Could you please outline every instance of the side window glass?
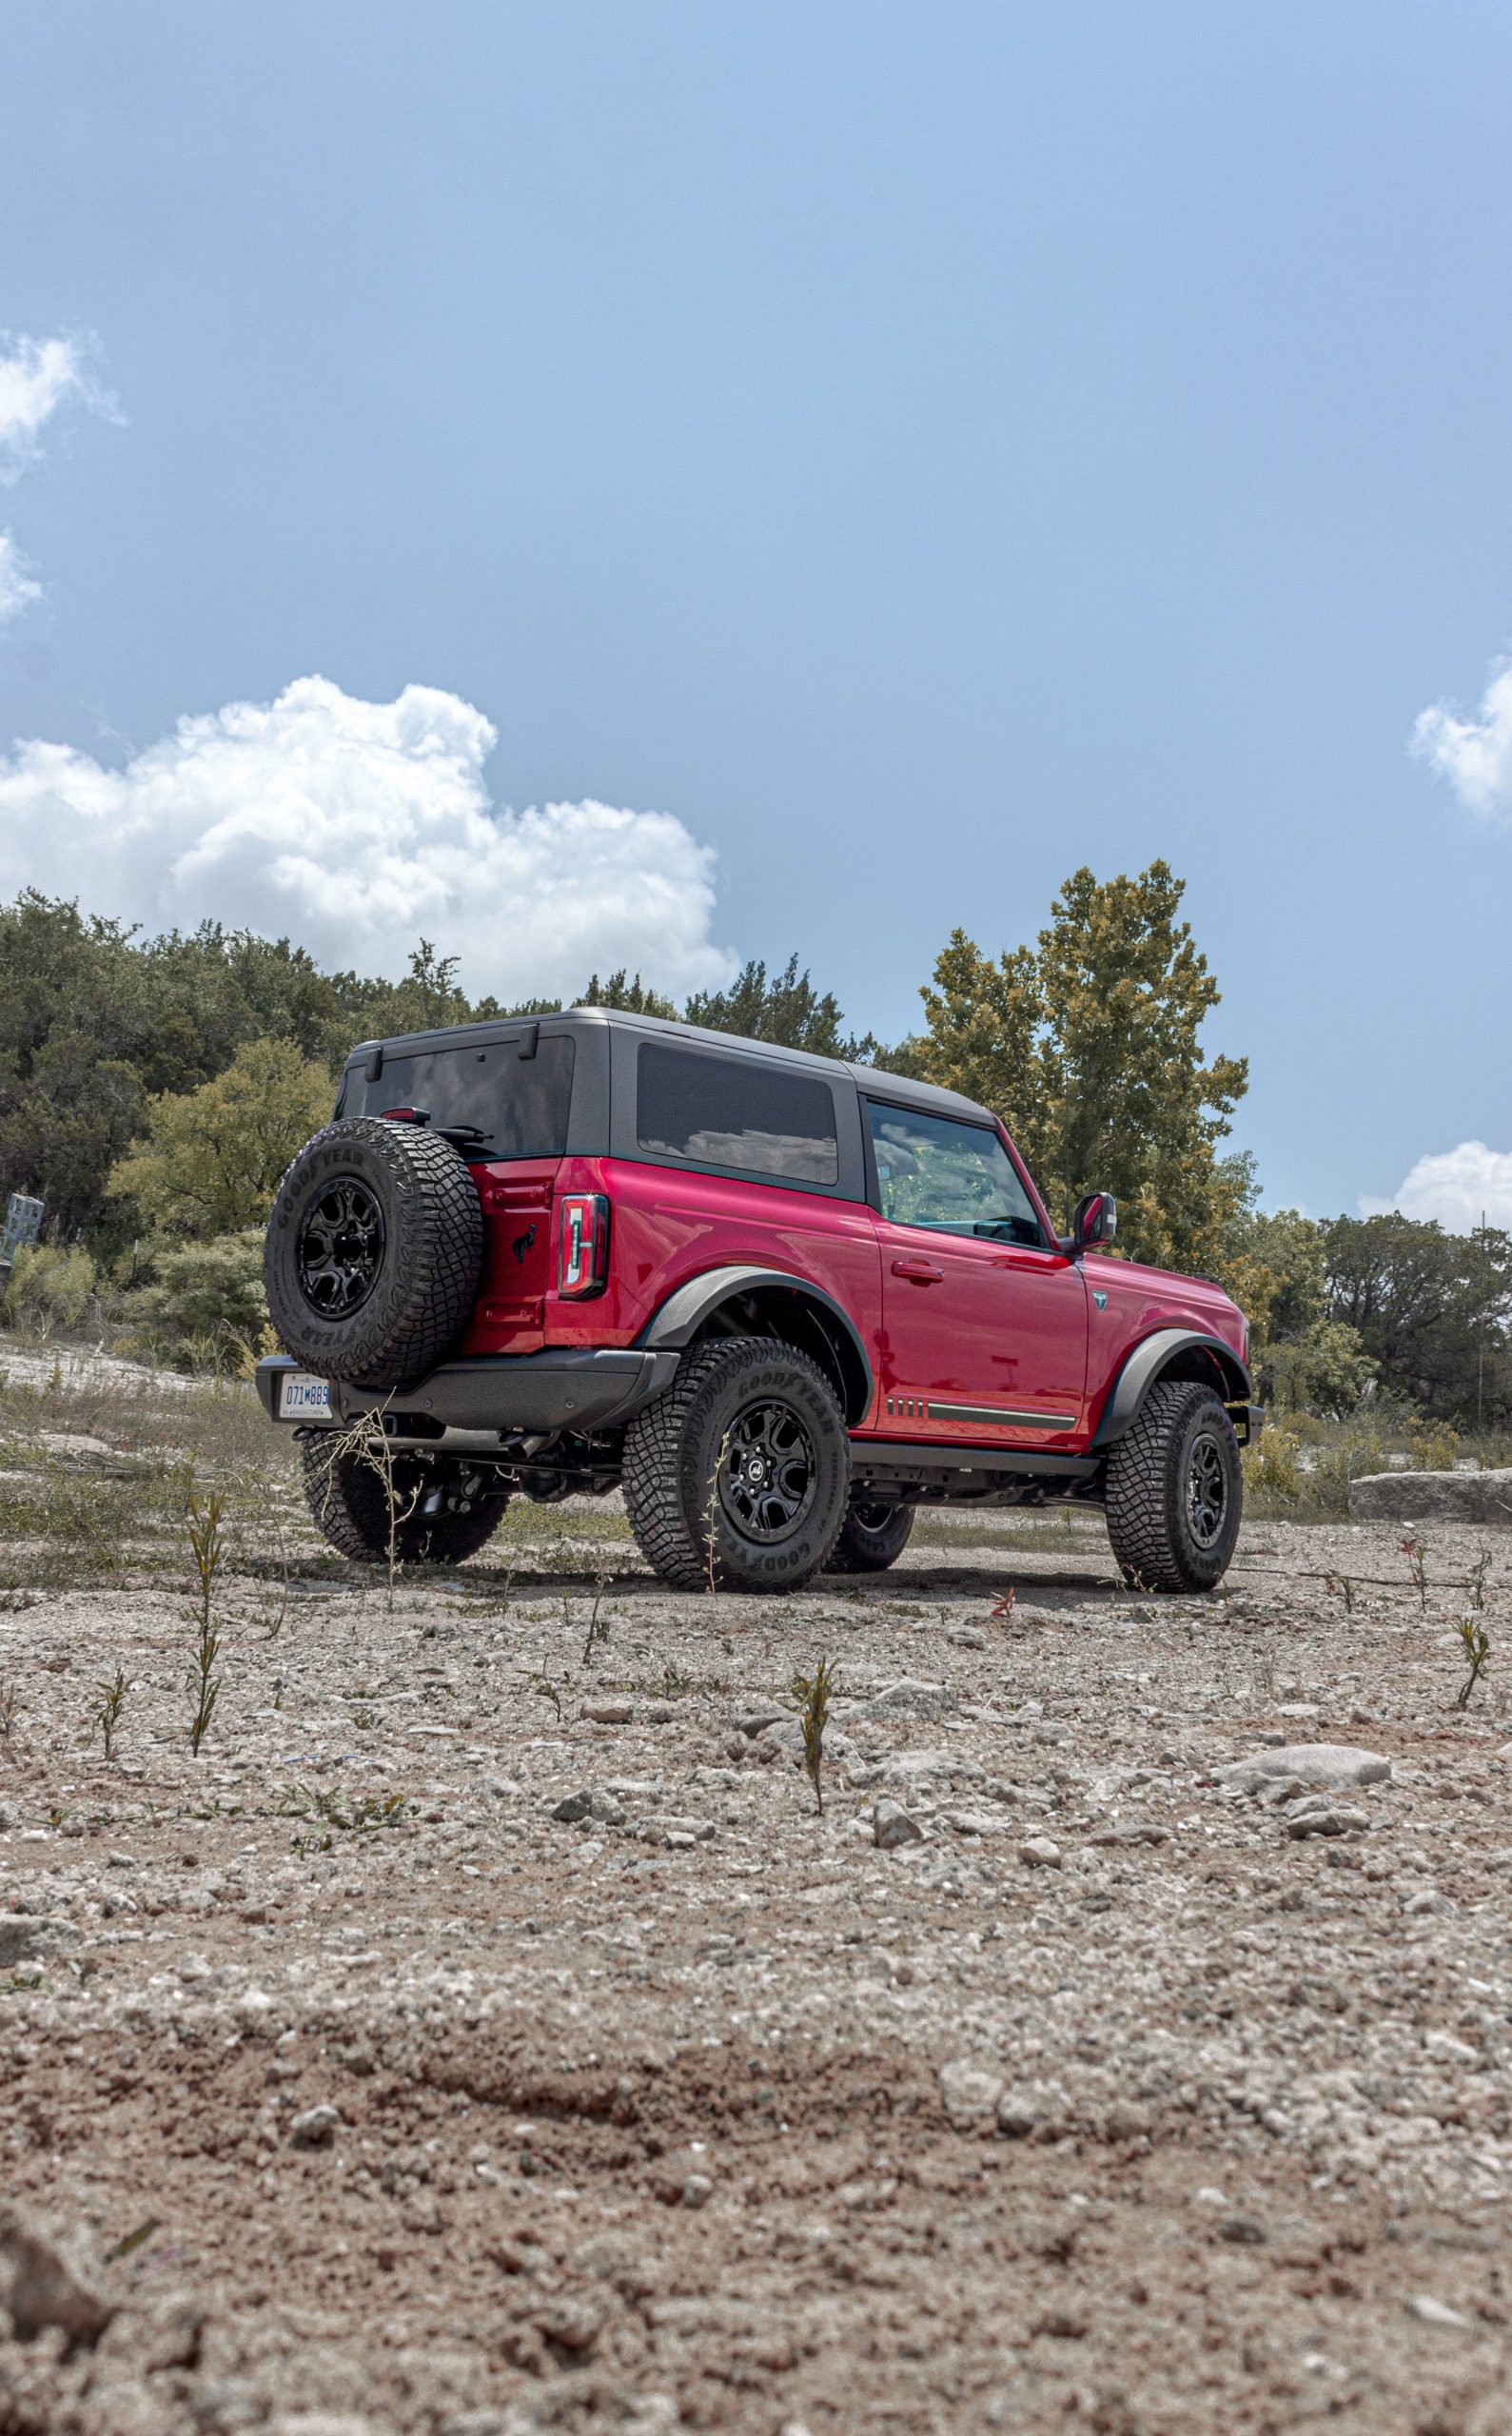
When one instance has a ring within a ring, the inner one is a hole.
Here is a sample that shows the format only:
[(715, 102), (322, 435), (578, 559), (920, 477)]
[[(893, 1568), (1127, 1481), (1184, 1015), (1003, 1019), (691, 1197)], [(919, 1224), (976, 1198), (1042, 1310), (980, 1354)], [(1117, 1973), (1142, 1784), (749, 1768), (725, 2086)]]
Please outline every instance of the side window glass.
[(997, 1136), (986, 1129), (870, 1101), (866, 1104), (879, 1185), (882, 1215), (891, 1222), (972, 1237), (1041, 1247), (1045, 1238), (1021, 1180)]
[(830, 1085), (792, 1070), (695, 1049), (645, 1043), (638, 1050), (637, 1131), (639, 1147), (653, 1154), (749, 1172), (770, 1179), (834, 1186), (839, 1173), (835, 1099)]

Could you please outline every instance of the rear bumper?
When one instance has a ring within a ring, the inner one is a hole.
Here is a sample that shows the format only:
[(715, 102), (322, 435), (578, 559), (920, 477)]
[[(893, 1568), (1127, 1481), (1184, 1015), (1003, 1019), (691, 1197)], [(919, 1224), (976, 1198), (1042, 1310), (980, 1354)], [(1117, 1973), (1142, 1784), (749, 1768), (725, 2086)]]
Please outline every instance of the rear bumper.
[[(381, 1411), (394, 1422), (392, 1435), (432, 1441), (443, 1431), (511, 1435), (558, 1431), (589, 1432), (624, 1422), (670, 1384), (678, 1365), (678, 1354), (634, 1348), (550, 1348), (524, 1356), (466, 1358), (443, 1365), (404, 1393), (331, 1383), (332, 1412), (337, 1423), (350, 1423), (365, 1412)], [(303, 1365), (283, 1355), (258, 1363), (257, 1390), (270, 1419), (278, 1420), (279, 1379)], [(415, 1428), (407, 1433), (403, 1423), (412, 1417)]]

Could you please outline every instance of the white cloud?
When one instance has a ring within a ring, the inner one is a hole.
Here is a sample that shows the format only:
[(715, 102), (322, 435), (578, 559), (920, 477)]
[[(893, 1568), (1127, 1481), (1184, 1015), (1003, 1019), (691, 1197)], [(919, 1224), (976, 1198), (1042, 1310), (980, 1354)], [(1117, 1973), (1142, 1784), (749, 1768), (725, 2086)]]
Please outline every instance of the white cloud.
[(363, 702), (319, 676), (296, 680), (271, 704), (238, 703), (179, 721), (174, 731), (116, 771), (69, 746), (27, 740), (0, 759), (0, 897), (29, 885), (150, 926), (192, 925), (205, 917), (294, 938), (324, 962), (396, 974), (421, 934), (460, 958), (465, 986), (507, 999), (580, 989), (591, 972), (627, 966), (671, 994), (725, 983), (735, 961), (712, 943), (713, 856), (675, 816), (584, 801), (517, 812), (492, 805), (482, 775), (497, 735), (483, 715), (453, 694), (411, 684), (391, 703)]
[(27, 573), (26, 564), (9, 532), (0, 531), (0, 626), (40, 596), (41, 586)]
[(1482, 699), (1479, 717), (1463, 718), (1442, 702), (1423, 712), (1414, 725), (1411, 749), (1450, 783), (1465, 807), (1488, 820), (1512, 822), (1512, 660), (1494, 672)]
[(76, 339), (57, 337), (40, 341), (26, 337), (8, 338), (0, 346), (0, 481), (13, 483), (40, 453), (39, 436), (45, 423), (65, 401), (74, 395), (106, 413), (115, 414), (114, 403), (99, 390), (87, 367), (84, 352)]
[(1391, 1200), (1361, 1199), (1362, 1215), (1386, 1214), (1394, 1210), (1413, 1219), (1437, 1221), (1447, 1230), (1458, 1233), (1471, 1232), (1480, 1227), (1483, 1211), (1486, 1225), (1512, 1229), (1512, 1152), (1495, 1152), (1480, 1141), (1467, 1141), (1445, 1152), (1425, 1155), (1416, 1163)]

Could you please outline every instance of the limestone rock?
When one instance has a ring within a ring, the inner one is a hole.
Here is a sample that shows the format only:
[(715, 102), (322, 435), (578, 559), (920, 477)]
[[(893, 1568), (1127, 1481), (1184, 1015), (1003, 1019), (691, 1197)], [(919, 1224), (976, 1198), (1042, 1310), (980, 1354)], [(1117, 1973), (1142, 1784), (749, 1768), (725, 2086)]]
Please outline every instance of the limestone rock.
[(82, 1932), (70, 1921), (60, 1918), (34, 1917), (25, 1914), (0, 1914), (0, 1968), (8, 1968), (21, 1962), (60, 1957), (75, 1949), (82, 1941)]
[(952, 2126), (963, 2130), (984, 2128), (994, 2120), (1004, 2085), (1001, 2073), (976, 2066), (970, 2059), (958, 2058), (944, 2064), (938, 2075), (942, 2103)]
[(884, 1798), (875, 1803), (873, 1810), (873, 1830), (875, 1846), (883, 1850), (893, 1850), (923, 1840), (923, 1830), (909, 1811), (893, 1799)]
[(1390, 1781), (1392, 1764), (1384, 1756), (1355, 1746), (1321, 1742), (1267, 1748), (1215, 1772), (1215, 1781), (1246, 1792), (1258, 1792), (1273, 1779), (1289, 1778), (1306, 1787), (1324, 1790), (1340, 1790), (1363, 1784)]
[(1348, 1487), (1348, 1511), (1353, 1521), (1427, 1522), (1443, 1521), (1512, 1526), (1512, 1469), (1473, 1472), (1392, 1471), (1355, 1479)]

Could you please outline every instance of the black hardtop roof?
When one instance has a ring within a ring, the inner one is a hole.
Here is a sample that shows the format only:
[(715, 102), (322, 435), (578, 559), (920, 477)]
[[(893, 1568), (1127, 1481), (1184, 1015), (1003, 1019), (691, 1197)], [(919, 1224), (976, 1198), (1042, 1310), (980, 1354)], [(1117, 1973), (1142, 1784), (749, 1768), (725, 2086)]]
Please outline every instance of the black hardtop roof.
[(376, 1048), (396, 1055), (421, 1053), (449, 1047), (518, 1038), (533, 1025), (546, 1035), (573, 1034), (593, 1027), (613, 1028), (675, 1045), (697, 1046), (755, 1056), (766, 1062), (820, 1075), (846, 1074), (868, 1095), (934, 1113), (971, 1121), (991, 1120), (992, 1112), (978, 1103), (950, 1090), (873, 1068), (820, 1056), (809, 1051), (630, 1011), (586, 1006), (536, 1016), (515, 1016), (365, 1041), (351, 1050), (345, 1062), (347, 1070), (360, 1066)]

